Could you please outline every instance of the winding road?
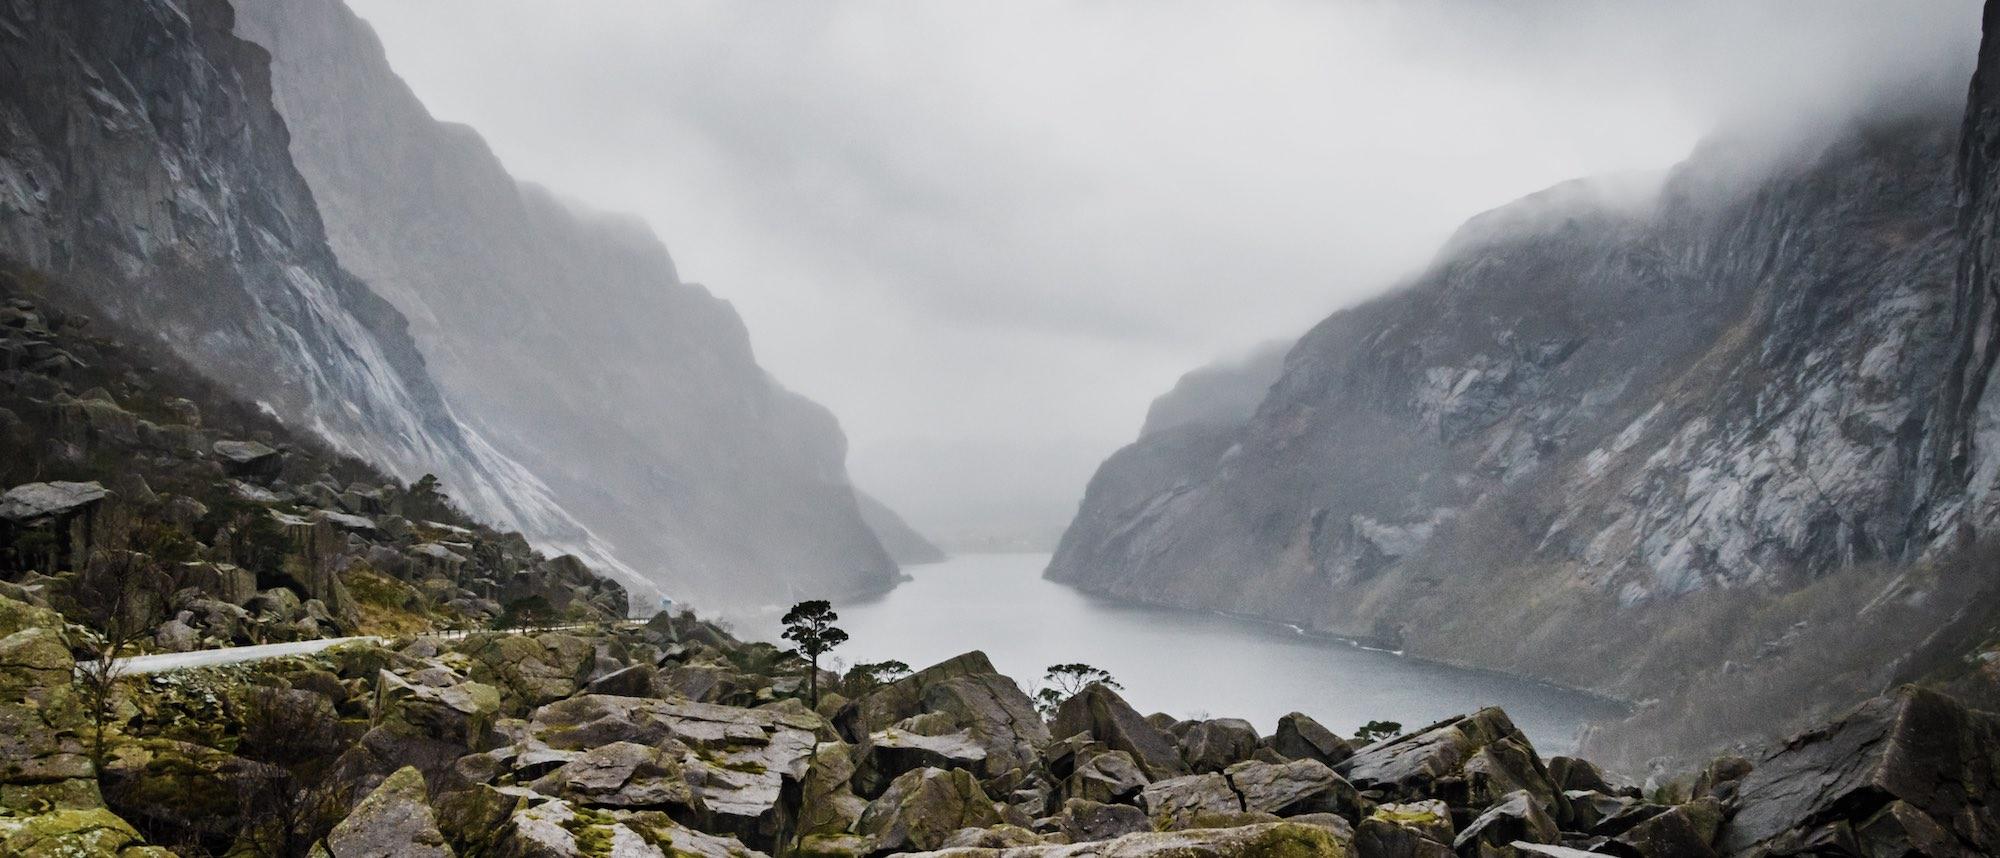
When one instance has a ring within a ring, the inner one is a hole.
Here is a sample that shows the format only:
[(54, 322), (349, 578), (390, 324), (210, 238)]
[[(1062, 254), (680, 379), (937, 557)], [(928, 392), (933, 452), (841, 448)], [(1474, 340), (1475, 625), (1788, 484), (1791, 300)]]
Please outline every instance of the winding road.
[[(146, 675), (187, 669), (204, 668), (314, 653), (347, 643), (382, 643), (390, 639), (377, 636), (350, 636), (303, 641), (134, 656), (118, 659), (116, 672), (120, 675)], [(503, 634), (534, 634), (597, 627), (604, 624), (592, 623), (502, 630)], [(454, 630), (430, 633), (418, 636), (446, 639), (462, 638), (476, 632), (470, 630)], [(643, 621), (628, 620), (617, 625), (634, 625)]]

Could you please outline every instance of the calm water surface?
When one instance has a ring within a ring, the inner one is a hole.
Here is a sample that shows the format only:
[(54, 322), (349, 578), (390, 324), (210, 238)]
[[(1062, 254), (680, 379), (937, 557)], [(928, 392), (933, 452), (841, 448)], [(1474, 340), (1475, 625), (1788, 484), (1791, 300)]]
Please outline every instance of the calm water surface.
[(1300, 635), (1284, 627), (1205, 613), (1131, 605), (1088, 595), (1041, 578), (1047, 554), (962, 555), (938, 564), (905, 567), (912, 580), (875, 599), (835, 605), (851, 640), (835, 652), (847, 664), (896, 658), (918, 668), (973, 649), (984, 650), (1001, 672), (1022, 681), (1038, 681), (1050, 664), (1081, 661), (1109, 670), (1124, 686), (1124, 696), (1142, 712), (1164, 711), (1175, 716), (1245, 717), (1267, 735), (1285, 712), (1304, 711), (1344, 735), (1373, 719), (1393, 720), (1410, 728), (1487, 705), (1501, 705), (1545, 754), (1571, 750), (1582, 723), (1618, 717), (1622, 710), (1606, 701), (1531, 682), (1435, 665)]

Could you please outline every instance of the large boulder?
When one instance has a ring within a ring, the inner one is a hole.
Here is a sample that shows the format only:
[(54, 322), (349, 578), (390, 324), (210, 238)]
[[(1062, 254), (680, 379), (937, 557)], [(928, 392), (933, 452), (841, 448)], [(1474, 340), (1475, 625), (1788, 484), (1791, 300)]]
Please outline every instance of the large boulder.
[(1557, 824), (1543, 809), (1539, 801), (1527, 791), (1519, 791), (1489, 808), (1474, 819), (1458, 834), (1453, 848), (1461, 854), (1491, 848), (1504, 848), (1517, 841), (1546, 844), (1559, 843), (1560, 832)]
[(799, 816), (797, 829), (801, 836), (842, 833), (850, 830), (866, 809), (868, 802), (852, 792), (849, 786), (856, 772), (853, 746), (836, 741), (819, 744), (812, 753), (802, 785)]
[(1360, 821), (1355, 830), (1356, 850), (1365, 858), (1445, 858), (1454, 854), (1450, 846), (1456, 837), (1450, 810), (1441, 800), (1427, 800), (1419, 802), (1381, 805)]
[(946, 715), (985, 749), (986, 769), (994, 774), (1033, 767), (1040, 750), (1051, 742), (1049, 729), (1031, 700), (1012, 679), (995, 673), (976, 673), (946, 678), (925, 686), (922, 701), (924, 711)]
[(282, 781), (277, 769), (205, 746), (161, 738), (147, 738), (118, 744), (107, 761), (103, 782), (108, 804), (119, 816), (176, 840), (227, 845), (244, 825), (242, 796), (254, 794)]
[(660, 858), (765, 858), (764, 853), (750, 849), (734, 837), (716, 835), (681, 825), (660, 811), (614, 811), (612, 815), (620, 825), (632, 831), (653, 848)]
[(1304, 713), (1293, 712), (1281, 717), (1271, 741), (1272, 749), (1289, 760), (1314, 759), (1331, 766), (1338, 764), (1354, 754), (1348, 742)]
[(909, 730), (893, 728), (871, 734), (863, 747), (863, 762), (854, 782), (861, 795), (872, 797), (880, 794), (896, 778), (909, 771), (926, 768), (963, 768), (981, 776), (988, 775), (986, 748), (964, 731), (941, 735), (926, 735)]
[(521, 805), (510, 814), (498, 829), (492, 854), (497, 858), (594, 858), (599, 855), (614, 858), (665, 858), (666, 854), (636, 831), (607, 815), (580, 811), (560, 799)]
[(440, 831), (428, 800), (424, 778), (414, 767), (404, 767), (393, 773), (363, 799), (348, 816), (335, 826), (315, 854), (333, 858), (452, 858), (455, 854)]
[(58, 810), (34, 816), (16, 817), (0, 817), (0, 854), (22, 858), (69, 858), (73, 856), (118, 856), (122, 858), (138, 858), (142, 856), (172, 855), (164, 851), (141, 851), (143, 841), (132, 826), (111, 812), (102, 808)]
[(611, 671), (590, 681), (584, 690), (585, 693), (629, 697), (653, 697), (658, 689), (658, 671), (653, 665), (640, 663)]
[(1093, 683), (1066, 700), (1059, 708), (1051, 729), (1052, 735), (1068, 737), (1081, 733), (1087, 734), (1111, 749), (1128, 752), (1155, 780), (1173, 778), (1187, 773), (1187, 768), (1174, 742), (1156, 728), (1106, 685)]
[(1137, 799), (1138, 806), (1145, 811), (1155, 827), (1162, 830), (1200, 827), (1201, 817), (1241, 814), (1245, 810), (1242, 801), (1225, 776), (1219, 773), (1203, 773), (1156, 781), (1142, 788)]
[(57, 626), (30, 626), (0, 637), (0, 694), (45, 698), (49, 690), (62, 688), (69, 684), (75, 664), (58, 620)]
[(1314, 813), (1335, 813), (1350, 817), (1358, 816), (1364, 807), (1357, 790), (1324, 763), (1309, 759), (1277, 764), (1255, 761), (1239, 763), (1225, 770), (1225, 775), (1242, 802), (1244, 811), (1267, 812), (1282, 817)]
[(480, 682), (464, 681), (442, 686), (410, 682), (386, 669), (378, 672), (375, 710), (381, 724), (413, 734), (459, 744), (470, 750), (483, 746), (501, 707), (501, 695), (498, 689)]
[(1418, 799), (1428, 797), (1431, 785), (1440, 778), (1458, 774), (1465, 763), (1486, 746), (1504, 738), (1515, 737), (1526, 747), (1527, 741), (1501, 709), (1487, 708), (1473, 714), (1454, 717), (1414, 732), (1375, 743), (1358, 750), (1335, 769), (1361, 790), (1378, 790), (1391, 798)]
[(991, 800), (968, 771), (929, 768), (909, 772), (896, 779), (883, 794), (869, 805), (858, 823), (857, 832), (874, 838), (878, 848), (887, 852), (897, 852), (939, 849), (953, 833), (965, 828), (984, 828), (999, 824), (1003, 821)]
[(566, 800), (574, 805), (635, 809), (652, 809), (664, 811), (677, 820), (687, 822), (697, 819), (705, 812), (703, 806), (686, 779), (680, 759), (656, 747), (626, 742), (617, 742), (589, 749), (528, 785), (537, 792)]
[[(1578, 758), (1558, 755), (1549, 758), (1546, 764), (1550, 779), (1558, 788), (1566, 792), (1582, 790), (1610, 795), (1618, 792), (1608, 782), (1601, 771), (1589, 761)], [(1746, 762), (1745, 773), (1749, 770)]]
[[(1676, 807), (1646, 819), (1599, 847), (1599, 851), (1636, 858), (1707, 858), (1716, 854), (1712, 847), (1724, 814), (1720, 802), (1713, 797), (1705, 798)], [(1882, 853), (1869, 854), (1907, 854), (1903, 852)]]
[(972, 651), (925, 668), (899, 680), (879, 687), (857, 701), (837, 718), (837, 725), (850, 740), (855, 740), (925, 711), (925, 696), (930, 687), (957, 677), (999, 674), (983, 651)]
[[(97, 482), (39, 482), (15, 486), (0, 496), (0, 534), (33, 528), (49, 531), (56, 537), (43, 553), (20, 560), (48, 570), (77, 568), (97, 545), (119, 529), (111, 493)], [(17, 551), (25, 540), (16, 543)]]
[[(1454, 795), (1456, 803), (1476, 809), (1490, 806), (1515, 791), (1528, 790), (1559, 822), (1569, 818), (1567, 800), (1534, 750), (1526, 744), (1526, 739), (1509, 736), (1489, 743), (1473, 754), (1461, 768), (1463, 795)], [(1462, 787), (1454, 785), (1453, 793)]]
[(267, 481), (276, 478), (283, 469), (283, 453), (257, 441), (219, 440), (212, 445), (212, 450), (227, 474), (235, 478)]
[[(1736, 788), (1735, 811), (1720, 834), (1720, 851), (1730, 854), (1754, 850), (1778, 852), (1822, 837), (1824, 828), (1849, 828), (1875, 821), (1912, 830), (1944, 830), (1973, 851), (2000, 855), (2000, 715), (1972, 710), (1944, 694), (1908, 685), (1892, 694), (1865, 702), (1835, 722), (1791, 738), (1743, 777)], [(1877, 814), (1899, 801), (1895, 817), (1877, 821)]]
[(472, 659), (470, 678), (499, 688), (515, 712), (570, 697), (585, 686), (595, 665), (595, 649), (588, 641), (568, 634), (550, 633), (533, 637), (504, 634), (475, 634), (455, 647)]
[(822, 725), (817, 716), (781, 709), (746, 709), (685, 701), (582, 695), (539, 707), (525, 730), (550, 749), (578, 751), (620, 741), (653, 746), (671, 738), (689, 748), (682, 761), (689, 782), (709, 812), (709, 823), (716, 832), (734, 835), (753, 848), (769, 848), (787, 821), (788, 806), (781, 800), (788, 783), (796, 785), (804, 778), (818, 740), (814, 731)]
[(1122, 751), (1102, 751), (1088, 754), (1064, 782), (1063, 794), (1066, 798), (1111, 804), (1128, 801), (1149, 783), (1148, 778), (1129, 753)]
[(18, 524), (28, 524), (40, 520), (61, 518), (80, 513), (110, 496), (110, 492), (97, 482), (57, 482), (29, 483), (13, 487), (0, 497), (0, 520)]
[(1197, 723), (1180, 738), (1182, 756), (1191, 772), (1218, 772), (1250, 758), (1258, 750), (1260, 737), (1253, 726), (1246, 720), (1229, 718), (1205, 720)]
[(1051, 825), (1073, 843), (1111, 839), (1128, 834), (1153, 830), (1151, 823), (1143, 810), (1129, 804), (1111, 804), (1073, 798), (1064, 802), (1063, 806), (1050, 821)]
[(51, 610), (0, 596), (0, 761), (0, 815), (48, 808), (81, 810), (99, 806), (101, 797), (83, 739), (88, 725), (83, 709), (72, 693), (71, 682), (75, 666), (63, 633), (62, 616)]

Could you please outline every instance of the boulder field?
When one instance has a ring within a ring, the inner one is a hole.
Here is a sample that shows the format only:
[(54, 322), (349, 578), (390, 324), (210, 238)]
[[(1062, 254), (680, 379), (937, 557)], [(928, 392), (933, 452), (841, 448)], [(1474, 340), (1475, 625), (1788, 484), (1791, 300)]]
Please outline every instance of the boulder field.
[(1500, 709), (1484, 709), (1358, 747), (1302, 712), (1286, 716), (1272, 736), (1239, 719), (1188, 720), (1138, 712), (1111, 687), (1090, 685), (1044, 718), (1022, 688), (975, 651), (883, 684), (872, 671), (824, 675), (817, 709), (800, 697), (802, 663), (767, 644), (743, 642), (690, 614), (658, 616), (643, 626), (341, 646), (316, 655), (126, 680), (110, 710), (101, 771), (94, 766), (92, 721), (71, 683), (73, 628), (55, 611), (0, 597), (0, 707), (8, 764), (0, 770), (0, 855), (174, 855), (453, 856), (965, 856), (1357, 856), (1361, 858), (1781, 855), (1972, 856), (2000, 851), (2000, 719), (1931, 690), (1907, 686), (1781, 744), (1757, 761), (1729, 757), (1644, 791), (1576, 757), (1543, 757)]

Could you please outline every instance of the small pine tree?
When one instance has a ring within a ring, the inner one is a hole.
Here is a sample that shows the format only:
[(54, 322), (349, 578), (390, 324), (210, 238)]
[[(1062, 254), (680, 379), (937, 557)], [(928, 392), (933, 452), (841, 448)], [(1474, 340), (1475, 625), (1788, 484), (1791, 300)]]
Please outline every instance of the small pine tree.
[(817, 684), (820, 656), (848, 640), (848, 633), (832, 625), (839, 619), (826, 600), (808, 600), (796, 604), (781, 618), (787, 629), (781, 637), (796, 644), (794, 651), (809, 662), (808, 686), (811, 705), (816, 708), (819, 701)]
[(1383, 739), (1394, 737), (1402, 732), (1402, 726), (1399, 722), (1380, 720), (1372, 720), (1356, 730), (1355, 739), (1359, 744), (1368, 744)]
[(854, 665), (844, 676), (841, 690), (851, 697), (858, 697), (886, 684), (891, 683), (911, 675), (911, 667), (898, 659), (878, 662), (862, 663)]
[(1068, 663), (1049, 666), (1041, 686), (1035, 694), (1037, 708), (1047, 717), (1052, 717), (1064, 702), (1091, 684), (1101, 684), (1112, 689), (1123, 689), (1108, 671), (1083, 663)]

